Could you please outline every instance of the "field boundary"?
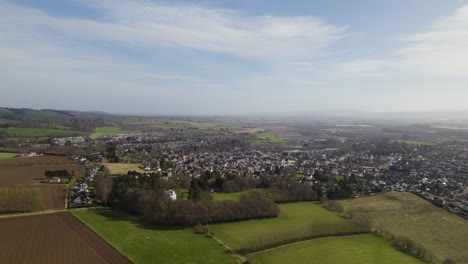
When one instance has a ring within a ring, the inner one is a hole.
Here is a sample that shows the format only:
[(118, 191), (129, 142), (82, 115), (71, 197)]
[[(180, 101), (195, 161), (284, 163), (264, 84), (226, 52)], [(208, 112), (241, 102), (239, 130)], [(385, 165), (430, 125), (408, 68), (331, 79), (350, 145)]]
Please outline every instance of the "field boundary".
[(220, 239), (216, 237), (212, 234), (209, 235), (209, 236), (220, 245), (226, 249), (237, 261), (240, 264), (247, 263), (248, 260), (243, 256), (239, 254), (234, 250), (231, 248)]
[[(83, 227), (98, 237), (106, 244), (111, 248), (118, 254), (122, 257), (129, 263), (133, 263), (128, 257), (123, 254), (116, 248), (110, 243), (100, 235), (93, 229), (73, 214), (67, 210), (67, 212), (70, 216), (70, 217), (74, 219)], [(70, 225), (61, 219), (66, 225), (73, 229)], [(100, 251), (96, 250), (95, 251), (100, 255), (101, 255)], [(83, 239), (85, 239), (84, 236)]]
[(61, 210), (48, 210), (36, 212), (26, 213), (7, 214), (0, 215), (0, 219), (3, 218), (21, 217), (38, 215), (51, 214), (59, 212), (64, 212), (69, 210), (63, 209), (59, 209)]

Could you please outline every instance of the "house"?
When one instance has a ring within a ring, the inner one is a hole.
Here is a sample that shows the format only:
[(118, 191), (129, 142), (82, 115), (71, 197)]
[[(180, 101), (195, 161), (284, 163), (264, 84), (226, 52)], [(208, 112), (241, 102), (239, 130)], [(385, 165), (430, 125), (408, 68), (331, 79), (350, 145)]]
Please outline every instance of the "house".
[(167, 190), (169, 191), (165, 191), (165, 195), (167, 195), (170, 199), (174, 201), (177, 200), (177, 196), (175, 191), (173, 190)]
[(52, 177), (49, 182), (52, 183), (60, 183), (61, 181), (62, 180), (58, 177)]
[(80, 194), (82, 195), (80, 195), (73, 200), (73, 203), (76, 204), (87, 204), (91, 203), (91, 199), (86, 195)]

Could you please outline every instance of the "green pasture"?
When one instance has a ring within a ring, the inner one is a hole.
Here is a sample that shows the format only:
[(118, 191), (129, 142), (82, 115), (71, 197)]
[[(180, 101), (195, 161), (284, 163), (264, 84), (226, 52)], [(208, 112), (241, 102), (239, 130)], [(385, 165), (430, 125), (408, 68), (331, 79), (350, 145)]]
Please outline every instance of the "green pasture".
[(234, 249), (254, 249), (277, 243), (284, 241), (301, 238), (305, 236), (331, 235), (346, 232), (351, 232), (360, 230), (357, 226), (353, 224), (347, 219), (334, 212), (324, 209), (319, 203), (309, 202), (301, 202), (297, 203), (280, 204), (279, 206), (281, 211), (278, 217), (237, 222), (216, 224), (210, 225), (209, 229), (214, 235), (222, 240)]
[(94, 208), (96, 209), (78, 210), (70, 211), (79, 219), (134, 263), (144, 264), (149, 263), (202, 263), (207, 264), (230, 263), (235, 264), (236, 260), (211, 238), (196, 234), (192, 228), (180, 229), (152, 229), (143, 227), (138, 221), (136, 216), (105, 208)]
[(389, 242), (381, 238), (371, 234), (315, 239), (291, 244), (252, 254), (247, 256), (254, 264), (272, 264), (295, 263), (310, 263), (333, 264), (337, 263), (356, 264), (368, 263), (391, 264), (397, 263), (402, 264), (424, 263), (412, 256), (406, 254), (393, 247)]

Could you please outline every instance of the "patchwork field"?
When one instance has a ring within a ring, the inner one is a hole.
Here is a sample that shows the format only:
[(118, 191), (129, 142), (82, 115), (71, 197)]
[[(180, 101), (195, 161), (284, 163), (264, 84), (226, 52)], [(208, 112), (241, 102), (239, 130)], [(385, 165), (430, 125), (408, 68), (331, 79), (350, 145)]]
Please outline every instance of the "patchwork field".
[(72, 263), (80, 264), (85, 263), (114, 263), (118, 264), (131, 263), (125, 258), (98, 236), (68, 212), (59, 212), (57, 213), (39, 215), (4, 218), (0, 218), (0, 243), (1, 247), (0, 254), (0, 259), (2, 263), (47, 263), (51, 264)]
[(302, 202), (298, 203), (279, 204), (281, 212), (279, 216), (275, 218), (244, 221), (210, 225), (209, 230), (218, 238), (222, 240), (232, 248), (241, 251), (255, 251), (275, 245), (280, 244), (285, 241), (289, 241), (304, 238), (333, 235), (356, 232), (366, 232), (363, 228), (359, 227), (336, 213), (325, 209), (319, 203), (307, 202)]
[(406, 237), (421, 245), (428, 250), (433, 253), (439, 262), (443, 262), (446, 258), (450, 258), (458, 263), (468, 263), (468, 221), (431, 204), (431, 203), (411, 193), (397, 192), (390, 192), (370, 197), (350, 200), (339, 201), (346, 213), (356, 217), (359, 215), (367, 217), (374, 228), (380, 229), (397, 237)]
[(284, 144), (286, 143), (286, 141), (280, 138), (274, 133), (268, 132), (264, 132), (266, 133), (260, 133), (256, 134), (256, 137), (259, 139), (251, 140), (251, 143), (256, 144), (267, 144), (271, 143)]
[(339, 237), (323, 238), (300, 242), (252, 254), (247, 256), (254, 264), (310, 263), (333, 264), (338, 263), (355, 264), (368, 263), (391, 264), (397, 263), (401, 264), (424, 263), (419, 260), (396, 249), (387, 241), (381, 238), (371, 234), (358, 235)]
[(235, 259), (213, 240), (202, 235), (195, 234), (193, 229), (166, 230), (148, 229), (140, 225), (136, 217), (125, 213), (104, 208), (96, 209), (76, 210), (72, 213), (108, 242), (115, 248), (135, 263), (211, 263), (215, 264), (222, 263), (236, 263)]

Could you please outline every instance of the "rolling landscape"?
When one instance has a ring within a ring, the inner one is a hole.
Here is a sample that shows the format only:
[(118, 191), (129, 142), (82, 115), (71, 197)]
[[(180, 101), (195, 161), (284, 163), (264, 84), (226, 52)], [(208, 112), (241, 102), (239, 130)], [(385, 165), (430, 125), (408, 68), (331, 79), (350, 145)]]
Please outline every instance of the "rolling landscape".
[[(252, 122), (248, 118), (170, 117), (127, 116), (100, 113), (96, 114), (67, 111), (12, 109), (4, 109), (4, 131), (11, 131), (12, 127), (22, 127), (23, 134), (14, 136), (4, 133), (1, 141), (0, 180), (0, 227), (8, 231), (3, 239), (21, 239), (22, 234), (35, 233), (25, 246), (32, 255), (24, 254), (19, 258), (15, 243), (10, 243), (0, 258), (7, 261), (17, 259), (22, 263), (28, 262), (37, 250), (47, 252), (39, 262), (60, 263), (67, 254), (63, 244), (55, 245), (57, 240), (43, 240), (41, 249), (34, 246), (39, 238), (60, 236), (59, 241), (82, 245), (77, 251), (92, 263), (276, 263), (308, 262), (311, 258), (322, 263), (468, 263), (466, 251), (468, 223), (463, 205), (467, 196), (464, 167), (454, 167), (451, 180), (435, 176), (433, 184), (426, 173), (418, 177), (413, 171), (424, 172), (422, 155), (429, 159), (444, 153), (461, 157), (463, 152), (453, 151), (453, 141), (447, 143), (443, 138), (458, 136), (462, 142), (468, 135), (462, 130), (453, 131), (430, 124), (418, 125), (374, 121), (370, 126), (335, 126), (329, 122), (316, 121), (312, 127), (308, 121), (272, 119)], [(358, 138), (388, 137), (371, 141), (373, 159), (369, 156), (350, 161), (362, 148), (355, 144), (368, 144)], [(44, 126), (56, 126), (53, 134), (34, 136), (38, 128), (31, 128), (38, 118)], [(46, 235), (33, 231), (38, 225)], [(167, 196), (168, 190), (174, 190), (175, 197)], [(62, 255), (54, 253), (53, 248), (59, 248)], [(404, 162), (405, 156), (416, 157)], [(445, 188), (451, 191), (445, 199)], [(73, 123), (86, 125), (73, 128)], [(439, 166), (434, 162), (429, 171)]]
[(384, 0), (380, 1), (312, 0), (206, 0), (85, 0), (0, 0), (0, 264), (125, 264), (431, 264), (468, 264), (468, 0)]

